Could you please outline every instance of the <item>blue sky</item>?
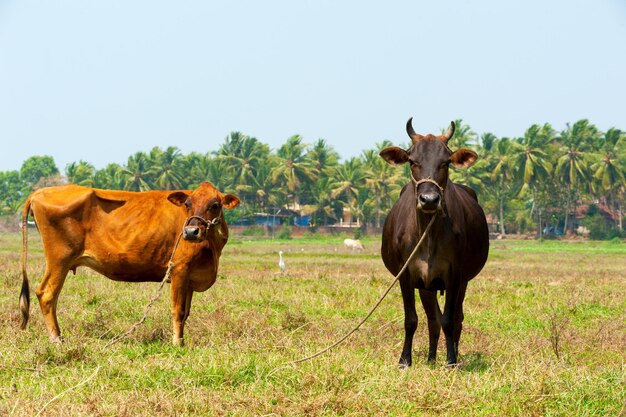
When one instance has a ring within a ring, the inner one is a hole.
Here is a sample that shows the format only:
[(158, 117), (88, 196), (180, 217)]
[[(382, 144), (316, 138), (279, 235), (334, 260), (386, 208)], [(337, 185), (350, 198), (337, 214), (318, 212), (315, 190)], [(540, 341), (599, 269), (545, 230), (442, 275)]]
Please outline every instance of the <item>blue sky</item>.
[(549, 122), (558, 130), (584, 117), (604, 130), (614, 126), (626, 130), (626, 4), (623, 0), (427, 1), (203, 1), (168, 2), (156, 1), (0, 1), (0, 170), (18, 169), (26, 158), (35, 155), (52, 155), (62, 172), (68, 163), (83, 159), (102, 169), (108, 162), (124, 163), (133, 152), (174, 145), (186, 153), (215, 151), (230, 131), (241, 131), (277, 149), (290, 135), (301, 134), (307, 144), (323, 137), (346, 159), (384, 140), (406, 144), (405, 121), (413, 115), (417, 132), (437, 132), (459, 117), (479, 133), (491, 132), (498, 136), (520, 136), (531, 124)]

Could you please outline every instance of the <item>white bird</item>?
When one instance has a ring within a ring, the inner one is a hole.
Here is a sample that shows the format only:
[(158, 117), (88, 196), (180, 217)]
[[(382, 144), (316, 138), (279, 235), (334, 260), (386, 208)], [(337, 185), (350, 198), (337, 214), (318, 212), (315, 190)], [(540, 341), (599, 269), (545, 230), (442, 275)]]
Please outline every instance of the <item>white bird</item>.
[(279, 261), (278, 265), (281, 271), (281, 273), (284, 273), (285, 269), (285, 263), (282, 257), (283, 252), (281, 251), (279, 251)]

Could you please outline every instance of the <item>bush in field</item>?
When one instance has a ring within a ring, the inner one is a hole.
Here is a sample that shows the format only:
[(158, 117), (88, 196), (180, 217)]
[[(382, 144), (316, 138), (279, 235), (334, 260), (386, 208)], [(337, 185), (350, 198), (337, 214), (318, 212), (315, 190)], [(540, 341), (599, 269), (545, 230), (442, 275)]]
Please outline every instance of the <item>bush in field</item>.
[(280, 239), (291, 239), (291, 227), (286, 224), (283, 224), (279, 230), (278, 237)]
[(243, 229), (242, 235), (247, 236), (265, 236), (266, 234), (265, 228), (263, 226), (255, 225), (250, 225), (252, 226), (248, 226)]
[(583, 219), (583, 224), (589, 231), (589, 238), (595, 240), (610, 240), (616, 238), (620, 238), (622, 233), (618, 230), (612, 227), (611, 222), (602, 213), (597, 206), (591, 205), (587, 212), (587, 216)]

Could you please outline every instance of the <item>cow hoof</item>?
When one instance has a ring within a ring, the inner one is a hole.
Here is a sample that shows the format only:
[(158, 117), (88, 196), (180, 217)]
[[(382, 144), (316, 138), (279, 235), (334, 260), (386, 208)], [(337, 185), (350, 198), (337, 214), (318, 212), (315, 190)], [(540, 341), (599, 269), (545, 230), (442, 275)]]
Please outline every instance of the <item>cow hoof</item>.
[(404, 370), (408, 369), (411, 365), (411, 362), (403, 359), (401, 359), (398, 365), (398, 367), (400, 370)]
[(459, 365), (456, 361), (455, 363), (448, 363), (446, 366), (447, 369), (456, 369), (460, 366)]
[(173, 340), (173, 344), (176, 346), (180, 347), (184, 347), (184, 341), (185, 340), (176, 338), (174, 339)]
[(51, 337), (50, 342), (53, 344), (58, 344), (58, 345), (62, 344), (62, 340), (60, 336), (57, 336), (52, 338)]

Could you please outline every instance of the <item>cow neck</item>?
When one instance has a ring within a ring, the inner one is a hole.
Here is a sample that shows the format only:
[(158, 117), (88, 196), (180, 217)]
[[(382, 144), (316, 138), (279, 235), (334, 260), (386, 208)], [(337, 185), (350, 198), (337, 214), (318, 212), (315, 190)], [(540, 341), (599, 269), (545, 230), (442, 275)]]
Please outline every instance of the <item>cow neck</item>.
[[(419, 240), (427, 229), (428, 226), (433, 217), (440, 217), (441, 215), (439, 211), (437, 211), (431, 214), (422, 213), (420, 210), (416, 209), (416, 226), (417, 232), (415, 238)], [(421, 252), (428, 254), (428, 257), (432, 253), (434, 240), (437, 233), (437, 224), (439, 219), (435, 219), (433, 226), (428, 232), (428, 236), (425, 237)]]
[[(442, 205), (439, 209), (432, 213), (425, 213), (415, 207), (416, 234), (415, 238), (419, 240), (427, 229), (430, 222), (434, 216), (440, 218), (434, 220), (434, 223), (428, 232), (428, 236), (424, 238), (422, 249), (419, 251), (428, 258), (430, 257), (434, 248), (434, 242), (437, 228), (436, 223), (447, 215), (445, 209)], [(443, 189), (433, 180), (429, 179), (425, 179), (420, 182), (415, 180), (411, 174), (411, 177), (416, 185), (414, 188), (414, 200), (417, 201), (417, 186), (422, 182), (431, 182), (438, 186), (442, 193), (442, 199), (444, 198)]]

